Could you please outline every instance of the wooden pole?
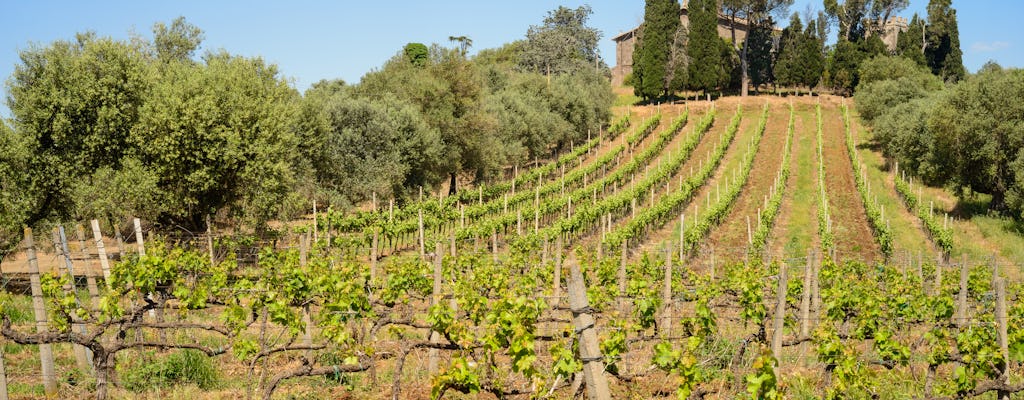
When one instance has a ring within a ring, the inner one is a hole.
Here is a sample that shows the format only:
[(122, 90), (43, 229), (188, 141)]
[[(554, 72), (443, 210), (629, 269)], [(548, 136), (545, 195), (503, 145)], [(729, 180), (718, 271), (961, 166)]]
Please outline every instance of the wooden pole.
[(133, 218), (134, 231), (137, 245), (138, 253), (139, 256), (145, 256), (145, 248), (142, 229), (141, 222), (139, 218)]
[(98, 220), (94, 219), (90, 221), (94, 239), (103, 276), (109, 286), (110, 272), (110, 267), (108, 258), (103, 241), (103, 239)]
[[(313, 342), (312, 337), (312, 321), (310, 305), (308, 303), (303, 305), (303, 322), (305, 326), (303, 336), (303, 344), (308, 348), (305, 352), (304, 356), (307, 363), (311, 366), (314, 360), (312, 349)], [(300, 235), (300, 266), (304, 269), (308, 263), (309, 237), (307, 233)]]
[(665, 267), (663, 280), (662, 301), (664, 306), (663, 310), (661, 327), (662, 335), (666, 339), (670, 337), (673, 308), (672, 299), (672, 278), (673, 274), (672, 245), (671, 241), (667, 241), (665, 245)]
[(212, 227), (212, 220), (208, 215), (206, 218), (206, 223), (207, 227), (206, 231), (208, 252), (209, 254), (209, 259), (211, 266), (216, 265), (215, 258), (213, 238)]
[(92, 307), (98, 310), (99, 306), (99, 293), (96, 278), (96, 267), (95, 262), (90, 263), (91, 258), (87, 246), (86, 238), (83, 226), (79, 224), (76, 228), (77, 237), (79, 241), (83, 262), (87, 265), (85, 272), (86, 276), (87, 288), (90, 296)]
[(776, 308), (774, 318), (772, 341), (772, 352), (777, 361), (777, 365), (781, 365), (781, 356), (784, 327), (784, 320), (786, 308), (786, 302), (788, 279), (788, 266), (782, 263), (779, 267), (779, 277)]
[(378, 227), (373, 228), (371, 243), (370, 266), (370, 278), (371, 282), (376, 280), (377, 274), (377, 270), (379, 254), (379, 236)]
[[(440, 243), (436, 243), (435, 250), (433, 268), (433, 285), (431, 299), (431, 307), (440, 304), (441, 299), (442, 271), (443, 245)], [(438, 370), (439, 356), (438, 349), (433, 348), (429, 350), (428, 371), (431, 376), (435, 375)], [(439, 343), (441, 338), (440, 332), (431, 331), (430, 340), (433, 343)]]
[(424, 238), (424, 232), (423, 211), (424, 210), (420, 209), (418, 215), (418, 241), (420, 257), (421, 260), (425, 260), (426, 258)]
[(968, 289), (968, 282), (969, 272), (967, 262), (967, 256), (964, 254), (960, 267), (960, 288), (957, 299), (956, 320), (956, 326), (961, 329), (966, 325), (967, 315)]
[(587, 390), (587, 397), (591, 400), (610, 400), (611, 396), (604, 372), (605, 368), (598, 338), (595, 328), (595, 320), (591, 314), (582, 273), (578, 264), (574, 261), (570, 261), (569, 300), (572, 313), (574, 326), (579, 334), (580, 343), (579, 348), (579, 354), (583, 365), (582, 369)]
[(617, 294), (620, 314), (624, 316), (628, 314), (626, 297), (627, 287), (627, 269), (628, 247), (628, 241), (624, 240), (621, 245), (620, 264), (617, 273)]
[(811, 282), (813, 270), (812, 251), (808, 250), (805, 268), (801, 302), (800, 311), (800, 338), (807, 337), (809, 333), (809, 314), (811, 291)]
[[(34, 317), (36, 322), (36, 333), (48, 333), (48, 317), (42, 291), (39, 267), (31, 228), (25, 227), (24, 232), (25, 248), (28, 260)], [(41, 372), (44, 388), (44, 392), (47, 398), (57, 398), (57, 387), (53, 352), (51, 344), (45, 343), (39, 345)]]
[[(1005, 280), (1000, 277), (996, 277), (994, 284), (996, 295), (995, 317), (997, 326), (999, 348), (1004, 360), (1008, 360), (1003, 365), (1002, 373), (1000, 379), (1004, 384), (1008, 383), (1011, 362), (1008, 346), (1008, 316), (1006, 300), (1006, 287)], [(999, 390), (997, 393), (998, 400), (1010, 400), (1010, 392), (1006, 390)]]
[[(53, 242), (61, 264), (57, 269), (59, 275), (63, 275), (61, 267), (66, 268), (66, 272), (69, 282), (62, 287), (66, 295), (74, 297), (77, 306), (78, 300), (76, 282), (72, 260), (63, 226), (54, 227), (53, 234)], [(83, 346), (79, 344), (73, 344), (73, 350), (76, 361), (76, 365), (80, 372), (87, 374), (91, 374), (91, 368), (90, 355), (87, 349)], [(83, 334), (87, 333), (85, 325), (80, 320), (76, 313), (72, 313), (71, 317), (72, 321), (72, 330)]]
[(561, 301), (561, 275), (563, 256), (562, 254), (563, 250), (563, 243), (562, 236), (560, 235), (556, 238), (555, 249), (555, 264), (553, 274), (553, 291), (554, 303), (557, 304)]

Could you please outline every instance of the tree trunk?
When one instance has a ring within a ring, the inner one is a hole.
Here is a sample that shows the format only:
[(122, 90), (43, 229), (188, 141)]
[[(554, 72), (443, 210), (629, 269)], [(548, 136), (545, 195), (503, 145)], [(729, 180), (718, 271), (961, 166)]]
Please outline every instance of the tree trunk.
[(451, 172), (450, 175), (450, 179), (449, 196), (455, 195), (456, 193), (456, 172)]

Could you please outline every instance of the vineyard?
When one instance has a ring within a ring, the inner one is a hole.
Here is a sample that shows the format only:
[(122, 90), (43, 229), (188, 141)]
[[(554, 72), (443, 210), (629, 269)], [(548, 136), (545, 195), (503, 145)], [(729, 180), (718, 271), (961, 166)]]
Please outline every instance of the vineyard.
[(94, 221), (73, 222), (44, 235), (26, 228), (20, 252), (4, 260), (2, 301), (3, 391), (13, 398), (468, 398), (768, 398), (1020, 398), (1024, 392), (1024, 315), (1021, 262), (992, 249), (1007, 244), (975, 239), (941, 202), (942, 189), (923, 187), (903, 170), (879, 166), (851, 101), (826, 96), (789, 98), (756, 97), (617, 108), (612, 122), (558, 156), (450, 196), (426, 191), (405, 205), (376, 197), (360, 211), (342, 212), (312, 204), (308, 220), (282, 222), (275, 236), (237, 235), (225, 226), (202, 233), (162, 232), (137, 219), (124, 228)]

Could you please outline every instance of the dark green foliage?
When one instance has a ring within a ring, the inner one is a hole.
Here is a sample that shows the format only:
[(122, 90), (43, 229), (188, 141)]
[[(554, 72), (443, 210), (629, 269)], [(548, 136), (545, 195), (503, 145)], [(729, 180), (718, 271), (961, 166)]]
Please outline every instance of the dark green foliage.
[(894, 80), (880, 80), (866, 83), (857, 94), (857, 101), (862, 113), (874, 117), (866, 120), (873, 125), (875, 137), (887, 155), (900, 163), (902, 169), (912, 172), (929, 184), (953, 186), (964, 197), (973, 192), (991, 194), (990, 209), (1019, 219), (1024, 219), (1024, 138), (1024, 107), (1019, 99), (1024, 98), (1024, 70), (1005, 70), (995, 65), (988, 65), (977, 74), (943, 90), (937, 78), (923, 71), (905, 67), (913, 61), (873, 60), (867, 64), (869, 71), (864, 74), (878, 76), (888, 72), (897, 75), (909, 73)]
[(904, 57), (896, 56), (883, 56), (873, 58), (864, 62), (861, 67), (860, 75), (861, 79), (854, 98), (857, 104), (859, 113), (862, 119), (869, 123), (893, 107), (917, 98), (925, 97), (930, 93), (943, 89), (943, 83), (925, 68)]
[(253, 227), (276, 217), (284, 204), (288, 204), (296, 176), (292, 167), (297, 161), (297, 138), (294, 132), (298, 95), (279, 74), (275, 66), (265, 64), (260, 60), (219, 53), (206, 55), (204, 64), (169, 63), (139, 109), (139, 122), (132, 127), (129, 143), (136, 157), (160, 179), (157, 185), (163, 197), (161, 218), (183, 226), (202, 227), (206, 216), (225, 208), (235, 217)]
[(957, 81), (964, 78), (966, 73), (962, 61), (962, 52), (960, 48), (956, 11), (951, 6), (951, 0), (930, 0), (928, 7), (928, 25), (926, 29), (927, 46), (925, 50), (925, 57), (929, 66), (935, 74), (947, 81)]
[(601, 34), (597, 29), (587, 26), (587, 21), (593, 12), (590, 6), (586, 5), (573, 9), (562, 6), (549, 12), (540, 26), (532, 26), (528, 29), (525, 41), (518, 56), (520, 66), (525, 70), (548, 75), (553, 74), (572, 73), (585, 69), (593, 70), (598, 59), (597, 47), (600, 40)]
[(374, 193), (383, 198), (402, 194), (403, 188), (413, 188), (437, 181), (436, 168), (441, 153), (441, 144), (438, 132), (427, 126), (415, 106), (388, 94), (372, 98), (354, 98), (344, 87), (323, 82), (312, 87), (305, 95), (301, 121), (304, 152), (312, 166), (319, 197), (337, 205), (348, 206), (370, 199)]
[[(730, 69), (723, 65), (723, 41), (718, 37), (717, 24), (718, 6), (716, 0), (693, 0), (688, 3), (689, 17), (689, 31), (688, 35), (689, 43), (687, 50), (689, 57), (689, 76), (688, 81), (690, 89), (708, 91), (722, 86), (728, 80)], [(726, 50), (734, 53), (731, 48)]]
[(799, 84), (801, 82), (800, 75), (801, 71), (799, 63), (800, 59), (800, 51), (801, 45), (804, 39), (803, 26), (798, 13), (793, 13), (788, 26), (783, 31), (779, 43), (779, 49), (775, 64), (773, 68), (773, 73), (778, 83), (787, 86)]
[(748, 47), (747, 51), (748, 55), (748, 75), (752, 84), (756, 87), (773, 81), (774, 79), (772, 68), (773, 67), (772, 46), (773, 46), (772, 29), (773, 23), (769, 18), (766, 24), (762, 25), (756, 25), (751, 29), (750, 33), (745, 42)]
[(196, 350), (187, 349), (173, 352), (148, 363), (142, 363), (126, 369), (120, 373), (121, 385), (127, 389), (137, 393), (184, 384), (194, 384), (205, 391), (217, 386), (219, 379), (219, 375), (210, 358)]
[(667, 94), (671, 75), (668, 71), (670, 59), (672, 58), (672, 47), (675, 41), (675, 36), (680, 27), (679, 10), (679, 3), (675, 0), (646, 0), (644, 21), (637, 33), (638, 37), (633, 56), (634, 93), (645, 100), (649, 100)]
[(407, 61), (414, 66), (421, 67), (425, 66), (429, 61), (429, 51), (426, 45), (419, 43), (409, 43), (404, 47), (403, 52)]
[(137, 123), (144, 95), (151, 90), (153, 68), (143, 48), (108, 38), (99, 38), (92, 34), (80, 34), (75, 42), (57, 41), (45, 47), (32, 46), (20, 53), (21, 61), (8, 81), (8, 105), (12, 114), (11, 148), (5, 145), (3, 151), (12, 153), (12, 158), (3, 157), (1, 163), (10, 163), (8, 174), (19, 174), (4, 182), (18, 182), (16, 188), (2, 188), (18, 192), (5, 196), (18, 196), (9, 206), (16, 208), (11, 215), (20, 215), (13, 229), (20, 231), (20, 224), (32, 225), (49, 217), (68, 218), (75, 214), (75, 198), (70, 190), (80, 176), (91, 174), (96, 169), (105, 166), (116, 169), (129, 149), (129, 133)]
[(825, 68), (824, 41), (823, 37), (816, 33), (816, 28), (814, 24), (810, 24), (806, 28), (801, 39), (799, 49), (797, 83), (811, 88), (816, 86), (821, 80)]
[(871, 37), (854, 42), (840, 40), (835, 47), (828, 62), (828, 69), (831, 87), (835, 90), (849, 95), (859, 83), (859, 74), (860, 64), (868, 58), (885, 53), (885, 48), (879, 37), (876, 35)]
[(948, 169), (950, 183), (959, 189), (992, 194), (990, 209), (1001, 212), (1008, 212), (1015, 218), (1024, 218), (1024, 105), (1024, 70), (989, 69), (957, 85), (941, 96), (933, 111), (929, 126), (935, 138), (934, 151), (945, 163)]
[(924, 46), (926, 42), (925, 33), (925, 21), (915, 13), (910, 22), (907, 30), (898, 36), (897, 50), (897, 54), (909, 59), (922, 66), (928, 66), (924, 51)]

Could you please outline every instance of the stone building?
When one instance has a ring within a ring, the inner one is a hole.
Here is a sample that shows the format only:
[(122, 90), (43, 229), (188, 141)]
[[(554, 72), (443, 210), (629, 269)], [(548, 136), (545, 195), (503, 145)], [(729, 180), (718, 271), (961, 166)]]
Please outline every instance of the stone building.
[[(887, 47), (890, 52), (894, 51), (897, 47), (899, 34), (900, 34), (908, 30), (909, 25), (908, 20), (904, 17), (895, 16), (888, 19), (883, 25), (882, 30), (881, 38), (883, 42)], [(869, 37), (871, 33), (869, 29), (868, 33)]]
[[(616, 45), (615, 59), (616, 63), (612, 70), (612, 85), (619, 86), (623, 84), (623, 79), (633, 71), (633, 52), (636, 41), (638, 27), (617, 35), (612, 38)], [(896, 49), (899, 34), (908, 30), (908, 20), (904, 17), (895, 16), (888, 19), (882, 29), (882, 41), (891, 52)], [(734, 23), (727, 15), (719, 14), (718, 19), (718, 32), (720, 37), (732, 40), (732, 27), (735, 26), (735, 38), (737, 42), (744, 40), (749, 29), (749, 25), (745, 19), (737, 18)], [(688, 11), (685, 2), (680, 11), (680, 19), (682, 26), (689, 28)]]
[[(612, 70), (612, 84), (616, 86), (622, 85), (624, 78), (632, 72), (633, 66), (632, 56), (636, 41), (636, 37), (639, 26), (628, 31), (619, 34), (611, 38), (616, 44), (616, 48), (615, 57), (616, 63)], [(727, 15), (720, 13), (718, 17), (718, 32), (720, 37), (731, 40), (733, 23)], [(749, 25), (745, 19), (737, 18), (735, 21), (735, 38), (737, 42), (743, 41), (745, 38), (749, 29)], [(680, 20), (683, 27), (689, 28), (688, 10), (685, 1), (680, 11)]]

